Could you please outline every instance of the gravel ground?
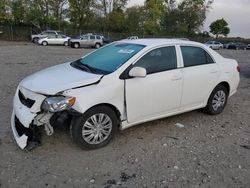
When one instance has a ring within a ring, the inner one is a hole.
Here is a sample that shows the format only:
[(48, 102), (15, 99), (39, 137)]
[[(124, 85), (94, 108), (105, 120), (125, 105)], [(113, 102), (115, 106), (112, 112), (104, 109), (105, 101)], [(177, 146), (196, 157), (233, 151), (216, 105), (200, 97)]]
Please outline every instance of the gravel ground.
[[(238, 92), (228, 102), (227, 106), (222, 114), (215, 116), (210, 116), (199, 111), (195, 111), (139, 125), (118, 133), (114, 140), (107, 146), (98, 150), (88, 151), (81, 150), (71, 141), (67, 127), (56, 128), (54, 136), (48, 137), (44, 135), (42, 139), (42, 146), (28, 152), (19, 149), (12, 136), (10, 125), (10, 118), (12, 110), (12, 100), (17, 84), (27, 75), (47, 67), (76, 59), (91, 50), (83, 49), (72, 49), (64, 47), (54, 46), (43, 47), (27, 43), (17, 43), (1, 42), (0, 47), (0, 111), (0, 187), (105, 187), (171, 187), (175, 188), (182, 187), (250, 187), (250, 75), (250, 51), (233, 51), (223, 50), (219, 51), (223, 56), (237, 59), (241, 67), (241, 80)], [(174, 123), (182, 123), (185, 128), (177, 128)]]

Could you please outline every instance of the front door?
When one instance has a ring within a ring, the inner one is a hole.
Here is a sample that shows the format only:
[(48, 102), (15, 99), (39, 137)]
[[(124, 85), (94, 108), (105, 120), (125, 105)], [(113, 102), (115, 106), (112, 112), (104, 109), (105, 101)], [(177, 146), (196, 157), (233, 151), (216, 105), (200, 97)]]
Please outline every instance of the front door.
[(169, 113), (177, 111), (180, 106), (183, 79), (181, 70), (177, 69), (177, 65), (176, 50), (174, 46), (168, 46), (155, 49), (149, 52), (136, 62), (132, 67), (141, 67), (145, 68), (147, 72), (147, 76), (144, 78), (132, 78), (125, 80), (126, 103), (128, 120), (129, 123), (133, 123), (143, 121), (149, 119), (155, 118), (158, 116), (163, 116)]

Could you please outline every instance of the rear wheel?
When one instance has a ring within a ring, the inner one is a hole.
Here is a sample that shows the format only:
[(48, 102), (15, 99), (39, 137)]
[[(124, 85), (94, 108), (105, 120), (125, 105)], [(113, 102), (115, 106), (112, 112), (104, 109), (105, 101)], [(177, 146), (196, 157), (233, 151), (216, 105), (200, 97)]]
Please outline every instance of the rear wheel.
[(43, 41), (42, 44), (43, 46), (47, 46), (48, 44), (48, 42), (47, 41)]
[(72, 138), (77, 145), (84, 149), (96, 149), (104, 146), (108, 144), (109, 142), (114, 136), (117, 130), (118, 124), (118, 122), (117, 117), (115, 113), (111, 108), (104, 106), (99, 106), (90, 109), (83, 115), (82, 116), (73, 118), (70, 129), (70, 131)]
[(101, 45), (98, 43), (96, 43), (95, 46), (96, 49), (100, 48)]
[(208, 101), (206, 108), (205, 106), (205, 111), (210, 114), (213, 115), (214, 115), (218, 114), (222, 112), (226, 105), (228, 96), (228, 92), (226, 88), (222, 85), (217, 85), (211, 94)]
[(66, 46), (68, 46), (68, 42), (66, 40), (63, 45)]

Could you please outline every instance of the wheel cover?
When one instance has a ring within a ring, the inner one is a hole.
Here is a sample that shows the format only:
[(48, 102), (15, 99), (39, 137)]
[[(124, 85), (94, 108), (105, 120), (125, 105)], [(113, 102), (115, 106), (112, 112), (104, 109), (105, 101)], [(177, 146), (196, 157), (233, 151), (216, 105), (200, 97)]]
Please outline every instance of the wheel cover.
[(219, 111), (217, 110), (220, 109), (224, 107), (226, 99), (226, 95), (224, 91), (222, 90), (220, 90), (216, 92), (213, 98), (212, 102), (212, 106), (215, 111)]
[(82, 128), (82, 136), (84, 140), (85, 141), (90, 144), (97, 144), (101, 143), (107, 139), (110, 135), (112, 130), (112, 122), (111, 118), (107, 115), (102, 113), (98, 113), (93, 115), (86, 120)]

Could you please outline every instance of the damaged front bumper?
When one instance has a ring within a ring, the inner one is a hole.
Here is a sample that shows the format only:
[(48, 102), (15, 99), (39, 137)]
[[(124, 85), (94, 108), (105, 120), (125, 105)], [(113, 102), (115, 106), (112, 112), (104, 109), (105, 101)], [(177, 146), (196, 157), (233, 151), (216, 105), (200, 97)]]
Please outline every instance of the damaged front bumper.
[(21, 149), (27, 149), (29, 150), (39, 145), (40, 143), (40, 134), (38, 131), (38, 127), (34, 125), (30, 125), (28, 128), (24, 127), (17, 117), (13, 111), (11, 119), (11, 125), (13, 134), (16, 141), (18, 145)]
[(11, 118), (11, 125), (13, 134), (16, 141), (18, 145), (21, 149), (29, 148), (39, 143), (39, 136), (38, 129), (37, 125), (34, 124), (34, 120), (36, 120), (37, 114), (41, 111), (40, 107), (43, 101), (46, 97), (44, 95), (38, 94), (21, 87), (18, 87), (18, 88), (15, 95), (13, 103), (13, 110)]
[(28, 136), (25, 134), (21, 134), (19, 135), (18, 131), (17, 133), (16, 122), (16, 117), (14, 111), (12, 113), (11, 122), (11, 126), (14, 137), (18, 145), (21, 149), (23, 149), (27, 146)]

